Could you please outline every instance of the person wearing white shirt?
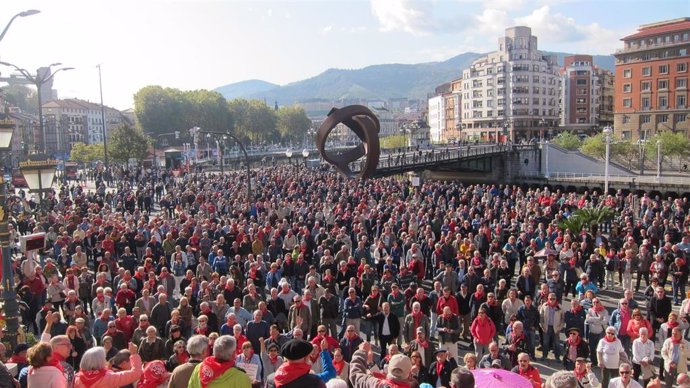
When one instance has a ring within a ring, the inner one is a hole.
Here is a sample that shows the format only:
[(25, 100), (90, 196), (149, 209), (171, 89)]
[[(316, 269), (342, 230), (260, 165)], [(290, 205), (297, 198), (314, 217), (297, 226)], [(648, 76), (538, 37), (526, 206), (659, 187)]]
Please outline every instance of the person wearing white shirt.
[[(626, 363), (622, 363), (617, 370), (620, 376), (614, 378), (608, 383), (607, 388), (643, 388), (637, 381), (632, 378), (632, 373), (630, 365)], [(603, 342), (605, 339), (602, 339)], [(603, 388), (605, 385), (602, 385)]]
[(654, 372), (652, 363), (654, 359), (655, 347), (654, 342), (649, 337), (648, 329), (643, 327), (639, 331), (639, 337), (633, 341), (632, 348), (633, 379), (639, 381), (640, 376), (642, 376), (643, 386), (647, 386), (650, 379)]
[(573, 372), (578, 383), (578, 388), (593, 388), (599, 386), (599, 381), (593, 371), (592, 372), (591, 363), (588, 363), (584, 357), (579, 357), (576, 359), (575, 366)]
[(602, 370), (602, 387), (608, 387), (611, 379), (618, 376), (619, 366), (621, 359), (621, 353), (625, 352), (621, 342), (616, 336), (616, 328), (612, 326), (607, 327), (605, 337), (600, 340), (597, 346), (597, 358), (599, 366)]
[(667, 339), (664, 342), (661, 349), (661, 355), (664, 361), (666, 387), (671, 387), (673, 383), (675, 383), (677, 375), (680, 374), (687, 373), (688, 370), (687, 363), (690, 356), (690, 344), (682, 338), (682, 330), (678, 327), (674, 327), (672, 330), (672, 335)]

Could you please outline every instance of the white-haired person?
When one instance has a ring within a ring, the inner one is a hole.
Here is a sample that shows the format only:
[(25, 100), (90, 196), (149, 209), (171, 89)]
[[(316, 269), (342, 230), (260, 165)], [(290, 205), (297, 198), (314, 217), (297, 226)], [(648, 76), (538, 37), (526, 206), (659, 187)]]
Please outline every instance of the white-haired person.
[(171, 375), (169, 383), (169, 388), (187, 388), (188, 383), (195, 368), (208, 355), (209, 349), (209, 341), (208, 337), (200, 335), (194, 335), (187, 341), (186, 348), (189, 358), (186, 363), (181, 364), (174, 369)]
[(236, 350), (237, 343), (233, 337), (228, 335), (219, 336), (214, 342), (213, 347), (213, 356), (207, 357), (200, 363), (195, 366), (188, 384), (188, 388), (219, 388), (223, 387), (246, 388), (251, 388), (251, 381), (247, 374), (235, 366)]
[(108, 388), (124, 386), (131, 384), (140, 379), (143, 371), (141, 357), (137, 354), (138, 347), (132, 343), (129, 343), (128, 349), (131, 355), (130, 360), (131, 369), (117, 372), (107, 369), (106, 353), (103, 347), (95, 347), (86, 351), (82, 357), (80, 364), (80, 371), (76, 374), (74, 388)]

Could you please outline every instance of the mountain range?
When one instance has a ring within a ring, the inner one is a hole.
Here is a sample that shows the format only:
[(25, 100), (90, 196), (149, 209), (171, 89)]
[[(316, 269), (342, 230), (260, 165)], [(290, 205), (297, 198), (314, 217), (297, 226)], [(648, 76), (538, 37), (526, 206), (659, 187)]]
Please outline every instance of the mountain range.
[[(463, 69), (468, 68), (473, 61), (486, 54), (467, 52), (444, 61), (413, 64), (385, 64), (368, 66), (360, 69), (329, 69), (316, 76), (284, 85), (279, 85), (260, 80), (248, 80), (222, 86), (215, 89), (227, 99), (243, 98), (265, 100), (269, 103), (276, 102), (280, 105), (290, 105), (296, 102), (322, 99), (334, 101), (345, 99), (386, 99), (406, 97), (413, 99), (425, 99), (439, 85), (461, 77)], [(615, 67), (615, 58), (610, 55), (593, 55), (595, 65), (613, 71)], [(558, 63), (563, 63), (563, 57), (572, 54), (553, 52), (558, 58)]]

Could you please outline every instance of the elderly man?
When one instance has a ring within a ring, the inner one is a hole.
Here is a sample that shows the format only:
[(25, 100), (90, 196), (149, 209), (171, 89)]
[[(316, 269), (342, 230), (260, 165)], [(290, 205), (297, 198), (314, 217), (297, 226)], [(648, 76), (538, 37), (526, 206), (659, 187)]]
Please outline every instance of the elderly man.
[[(632, 373), (631, 366), (627, 363), (621, 363), (618, 370), (619, 377), (612, 378), (608, 384), (608, 388), (643, 388), (640, 384), (632, 378)], [(671, 387), (671, 385), (667, 383), (666, 387)]]
[(679, 326), (672, 329), (672, 335), (664, 341), (661, 350), (661, 355), (664, 361), (664, 366), (666, 386), (670, 388), (675, 381), (678, 374), (682, 374), (687, 373), (688, 369), (687, 367), (688, 359), (690, 356), (690, 345), (682, 336), (682, 330)]
[(548, 378), (545, 383), (544, 388), (579, 388), (578, 381), (572, 372), (564, 371), (558, 371)]
[(299, 327), (306, 334), (311, 332), (311, 321), (312, 315), (309, 308), (303, 304), (302, 297), (296, 294), (293, 299), (294, 304), (290, 307), (288, 317), (288, 323), (289, 327)]
[(213, 348), (213, 357), (207, 357), (195, 366), (188, 383), (188, 388), (219, 388), (224, 387), (247, 388), (251, 388), (251, 381), (247, 374), (243, 371), (234, 367), (235, 353), (237, 345), (235, 339), (230, 336), (224, 335), (215, 340)]
[(149, 318), (152, 325), (155, 326), (158, 332), (164, 332), (166, 323), (170, 320), (173, 307), (168, 301), (167, 295), (163, 293), (158, 295), (158, 303), (152, 308), (151, 314)]
[(534, 388), (542, 388), (541, 377), (539, 371), (531, 365), (529, 355), (526, 353), (520, 353), (518, 356), (518, 365), (513, 368), (511, 372), (517, 373), (531, 382)]
[(261, 343), (260, 339), (269, 337), (269, 324), (261, 318), (264, 316), (260, 310), (256, 310), (253, 315), (254, 315), (254, 320), (247, 323), (246, 330), (246, 336), (251, 343), (255, 353), (257, 354), (261, 354)]
[(491, 342), (489, 345), (489, 353), (483, 356), (479, 362), (477, 367), (486, 369), (499, 367), (500, 369), (509, 370), (513, 367), (512, 366), (508, 358), (501, 354), (499, 346), (496, 342)]
[(374, 388), (382, 386), (409, 386), (416, 385), (416, 382), (411, 375), (412, 367), (412, 361), (406, 356), (402, 354), (397, 354), (392, 356), (388, 364), (387, 373), (385, 379), (380, 378), (375, 376), (370, 373), (368, 365), (368, 359), (372, 357), (371, 350), (371, 344), (365, 341), (354, 354), (350, 363), (350, 380), (354, 388)]
[(209, 342), (207, 336), (195, 335), (188, 340), (186, 347), (187, 352), (190, 357), (187, 362), (176, 367), (173, 371), (170, 377), (168, 388), (188, 388), (188, 383), (196, 366), (204, 360), (208, 354)]

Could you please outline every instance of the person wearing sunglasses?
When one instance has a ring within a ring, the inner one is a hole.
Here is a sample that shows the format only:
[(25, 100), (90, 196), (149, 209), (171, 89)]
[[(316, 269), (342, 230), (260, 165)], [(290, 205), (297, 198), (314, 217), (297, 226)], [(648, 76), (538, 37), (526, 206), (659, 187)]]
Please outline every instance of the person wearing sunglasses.
[(620, 340), (616, 336), (617, 329), (610, 325), (605, 331), (605, 336), (599, 342), (597, 346), (597, 358), (599, 367), (602, 369), (602, 387), (608, 387), (611, 379), (618, 376), (619, 369), (618, 368), (621, 362), (621, 358), (626, 359), (625, 351)]
[(611, 388), (643, 388), (640, 384), (632, 378), (632, 374), (631, 367), (628, 363), (623, 363), (618, 367), (618, 371), (619, 377), (612, 378), (608, 385), (601, 385)]

